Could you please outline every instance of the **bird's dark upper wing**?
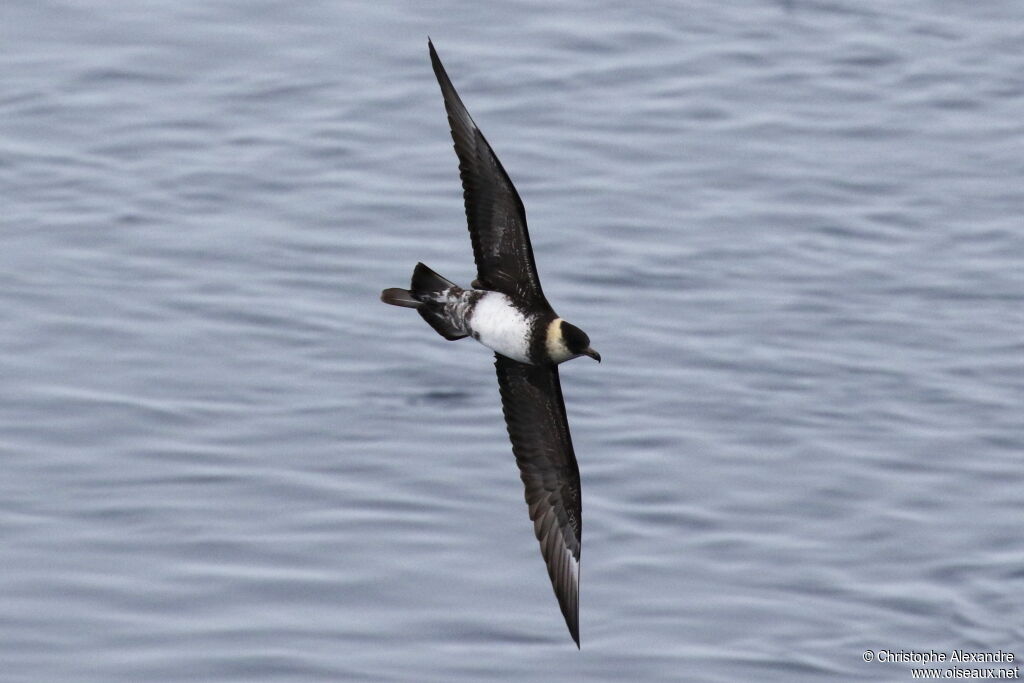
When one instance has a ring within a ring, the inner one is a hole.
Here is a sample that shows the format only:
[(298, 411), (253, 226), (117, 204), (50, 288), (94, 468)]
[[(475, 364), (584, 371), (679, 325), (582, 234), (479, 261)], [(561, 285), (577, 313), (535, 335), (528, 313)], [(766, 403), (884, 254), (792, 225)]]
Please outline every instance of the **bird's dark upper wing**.
[(543, 298), (527, 228), (525, 212), (521, 199), (504, 169), (466, 109), (444, 69), (433, 46), (428, 43), (434, 72), (441, 88), (457, 155), (464, 192), (465, 209), (477, 267), (479, 286), (530, 301)]
[(513, 449), (525, 488), (525, 497), (558, 602), (574, 641), (579, 645), (578, 603), (582, 521), (579, 471), (571, 441), (557, 368), (553, 365), (538, 366), (521, 363), (496, 353), (496, 368), (505, 417)]

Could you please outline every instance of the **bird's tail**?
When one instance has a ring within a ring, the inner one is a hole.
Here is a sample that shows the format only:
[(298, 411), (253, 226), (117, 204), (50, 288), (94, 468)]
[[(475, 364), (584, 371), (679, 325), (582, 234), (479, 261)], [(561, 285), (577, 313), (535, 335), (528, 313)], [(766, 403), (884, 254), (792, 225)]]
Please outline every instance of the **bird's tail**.
[(438, 303), (445, 298), (445, 293), (452, 289), (459, 290), (456, 284), (441, 276), (422, 263), (418, 263), (414, 270), (410, 289), (389, 288), (382, 291), (381, 300), (385, 303), (396, 306), (420, 309), (424, 306), (433, 303)]
[(420, 308), (423, 304), (415, 298), (409, 290), (398, 288), (389, 288), (382, 291), (381, 300), (385, 303), (396, 306), (412, 308)]
[(413, 272), (410, 290), (395, 288), (384, 289), (380, 299), (387, 304), (415, 309), (432, 328), (448, 340), (456, 340), (468, 336), (458, 321), (453, 321), (446, 315), (444, 303), (448, 296), (459, 293), (461, 289), (454, 283), (441, 276), (422, 263), (418, 263)]

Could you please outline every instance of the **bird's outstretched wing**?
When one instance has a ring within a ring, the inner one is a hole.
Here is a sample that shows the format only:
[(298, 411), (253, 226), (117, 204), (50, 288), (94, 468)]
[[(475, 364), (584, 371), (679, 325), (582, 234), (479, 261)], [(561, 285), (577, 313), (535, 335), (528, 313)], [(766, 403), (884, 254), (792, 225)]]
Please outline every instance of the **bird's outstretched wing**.
[(432, 44), (428, 42), (432, 65), (442, 92), (458, 159), (464, 194), (465, 209), (477, 268), (479, 288), (494, 290), (529, 301), (543, 298), (528, 232), (524, 207), (516, 190), (497, 157), (469, 114), (452, 84)]
[(515, 456), (525, 488), (525, 497), (558, 602), (572, 637), (579, 647), (578, 595), (582, 529), (580, 476), (571, 441), (557, 367), (553, 365), (538, 366), (521, 363), (496, 353), (496, 368), (505, 417)]

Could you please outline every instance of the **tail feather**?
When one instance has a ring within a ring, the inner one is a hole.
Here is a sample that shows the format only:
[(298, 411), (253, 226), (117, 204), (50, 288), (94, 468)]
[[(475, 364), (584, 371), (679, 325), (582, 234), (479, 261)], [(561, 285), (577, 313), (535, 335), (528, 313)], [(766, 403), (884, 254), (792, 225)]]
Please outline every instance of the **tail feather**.
[(412, 308), (418, 308), (424, 304), (416, 299), (410, 291), (399, 288), (389, 288), (384, 290), (381, 295), (381, 300), (385, 303), (396, 306)]
[(452, 288), (457, 288), (456, 284), (441, 276), (421, 262), (416, 265), (412, 276), (411, 287), (412, 295), (422, 301), (422, 297), (428, 297)]
[(385, 289), (380, 296), (384, 303), (402, 307), (415, 308), (422, 318), (439, 334), (449, 340), (456, 340), (468, 336), (461, 326), (446, 315), (442, 294), (452, 289), (461, 291), (456, 284), (441, 276), (422, 263), (418, 263), (414, 270), (410, 289), (393, 288)]
[(447, 340), (452, 341), (464, 338), (468, 335), (459, 327), (454, 325), (440, 312), (435, 307), (429, 306), (424, 306), (417, 311), (424, 320), (439, 334)]

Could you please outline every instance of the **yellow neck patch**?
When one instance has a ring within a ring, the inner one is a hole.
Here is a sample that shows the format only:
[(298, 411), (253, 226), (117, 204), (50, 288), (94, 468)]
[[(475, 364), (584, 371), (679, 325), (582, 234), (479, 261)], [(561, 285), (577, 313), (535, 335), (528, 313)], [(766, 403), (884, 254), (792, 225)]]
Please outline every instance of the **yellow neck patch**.
[(549, 356), (555, 363), (561, 363), (571, 358), (572, 356), (567, 347), (564, 340), (561, 329), (562, 318), (555, 318), (548, 326), (546, 336), (546, 349)]

